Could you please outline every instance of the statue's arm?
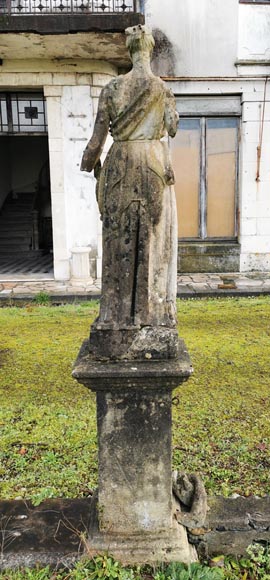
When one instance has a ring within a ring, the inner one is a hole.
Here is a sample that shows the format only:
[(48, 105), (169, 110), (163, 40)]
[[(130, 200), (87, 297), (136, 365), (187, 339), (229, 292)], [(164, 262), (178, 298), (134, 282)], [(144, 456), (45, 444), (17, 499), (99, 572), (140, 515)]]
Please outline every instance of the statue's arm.
[(176, 103), (175, 98), (171, 90), (168, 89), (166, 92), (165, 113), (165, 126), (167, 130), (170, 137), (174, 137), (176, 134), (178, 126), (179, 119), (179, 115), (176, 109)]
[(107, 92), (105, 87), (102, 92), (99, 99), (99, 103), (97, 115), (92, 136), (87, 145), (84, 151), (80, 167), (81, 171), (85, 171), (90, 172), (94, 169), (98, 162), (100, 158), (106, 139), (109, 130), (110, 120), (107, 101)]

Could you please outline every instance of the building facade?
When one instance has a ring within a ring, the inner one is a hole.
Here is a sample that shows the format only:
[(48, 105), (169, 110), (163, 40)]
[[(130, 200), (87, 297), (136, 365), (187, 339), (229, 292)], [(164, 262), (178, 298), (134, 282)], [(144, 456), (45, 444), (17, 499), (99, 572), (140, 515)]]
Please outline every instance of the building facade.
[(177, 138), (172, 144), (172, 150), (177, 179), (176, 185), (179, 231), (179, 270), (184, 271), (243, 271), (270, 270), (270, 78), (270, 0), (227, 0), (223, 2), (216, 0), (184, 0), (158, 4), (157, 0), (147, 0), (145, 6), (146, 20), (157, 32), (163, 52), (162, 58), (157, 54), (155, 60), (155, 70), (165, 78), (176, 96), (181, 118)]
[[(100, 276), (102, 254), (101, 227), (95, 194), (94, 176), (80, 172), (80, 159), (93, 127), (99, 94), (103, 86), (115, 75), (127, 71), (130, 65), (125, 48), (124, 29), (128, 26), (146, 22), (153, 30), (156, 40), (153, 62), (154, 71), (163, 78), (175, 94), (180, 117), (178, 134), (171, 144), (175, 170), (179, 233), (179, 270), (183, 272), (216, 272), (270, 270), (270, 78), (270, 1), (219, 0), (170, 0), (166, 3), (159, 0), (79, 0), (0, 0), (0, 158), (1, 162), (0, 181), (0, 254), (33, 255), (40, 253), (53, 255), (53, 274), (56, 280), (85, 280)], [(108, 138), (105, 149), (111, 145)]]

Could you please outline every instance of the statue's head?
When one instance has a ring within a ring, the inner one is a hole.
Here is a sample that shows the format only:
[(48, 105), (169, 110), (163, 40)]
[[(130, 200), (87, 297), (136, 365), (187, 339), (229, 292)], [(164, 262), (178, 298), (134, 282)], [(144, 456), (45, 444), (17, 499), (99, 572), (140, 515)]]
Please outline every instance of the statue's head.
[(139, 26), (130, 27), (125, 30), (126, 38), (127, 36), (126, 45), (131, 56), (137, 52), (142, 52), (150, 54), (152, 53), (155, 43), (153, 36), (150, 29), (144, 25), (137, 25)]

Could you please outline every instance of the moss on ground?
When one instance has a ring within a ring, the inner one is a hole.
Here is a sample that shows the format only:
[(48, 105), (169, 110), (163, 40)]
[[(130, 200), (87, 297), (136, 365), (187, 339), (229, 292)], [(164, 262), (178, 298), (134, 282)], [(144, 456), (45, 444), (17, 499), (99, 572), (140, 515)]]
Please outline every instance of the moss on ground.
[[(95, 396), (71, 378), (71, 368), (82, 341), (89, 334), (89, 325), (97, 315), (98, 307), (97, 302), (63, 307), (29, 306), (25, 308), (8, 308), (0, 310), (0, 398), (0, 497), (5, 498), (31, 498), (36, 504), (48, 497), (71, 497), (88, 495), (89, 489), (97, 484), (97, 458), (95, 412)], [(270, 465), (270, 380), (269, 338), (270, 332), (270, 296), (252, 299), (222, 299), (178, 302), (179, 314), (179, 333), (186, 341), (194, 367), (194, 376), (174, 393), (180, 402), (174, 407), (173, 428), (174, 467), (199, 472), (203, 477), (209, 492), (227, 495), (236, 492), (243, 495), (270, 493), (269, 469)]]

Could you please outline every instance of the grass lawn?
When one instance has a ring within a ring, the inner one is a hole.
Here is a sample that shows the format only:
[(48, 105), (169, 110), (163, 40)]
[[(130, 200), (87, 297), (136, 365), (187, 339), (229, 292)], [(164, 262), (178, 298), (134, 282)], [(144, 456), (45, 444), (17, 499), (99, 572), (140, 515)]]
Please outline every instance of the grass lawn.
[[(82, 341), (89, 334), (89, 326), (99, 311), (97, 303), (55, 307), (30, 305), (25, 308), (0, 308), (0, 498), (31, 498), (36, 504), (48, 497), (76, 497), (86, 495), (97, 482), (97, 457), (95, 415), (95, 396), (71, 378), (71, 368)], [(192, 300), (178, 302), (179, 333), (186, 341), (194, 367), (194, 376), (174, 393), (180, 400), (174, 407), (173, 429), (174, 467), (202, 474), (208, 493), (228, 495), (233, 493), (265, 495), (270, 493), (270, 415), (269, 411), (270, 393), (270, 296), (261, 298)]]

